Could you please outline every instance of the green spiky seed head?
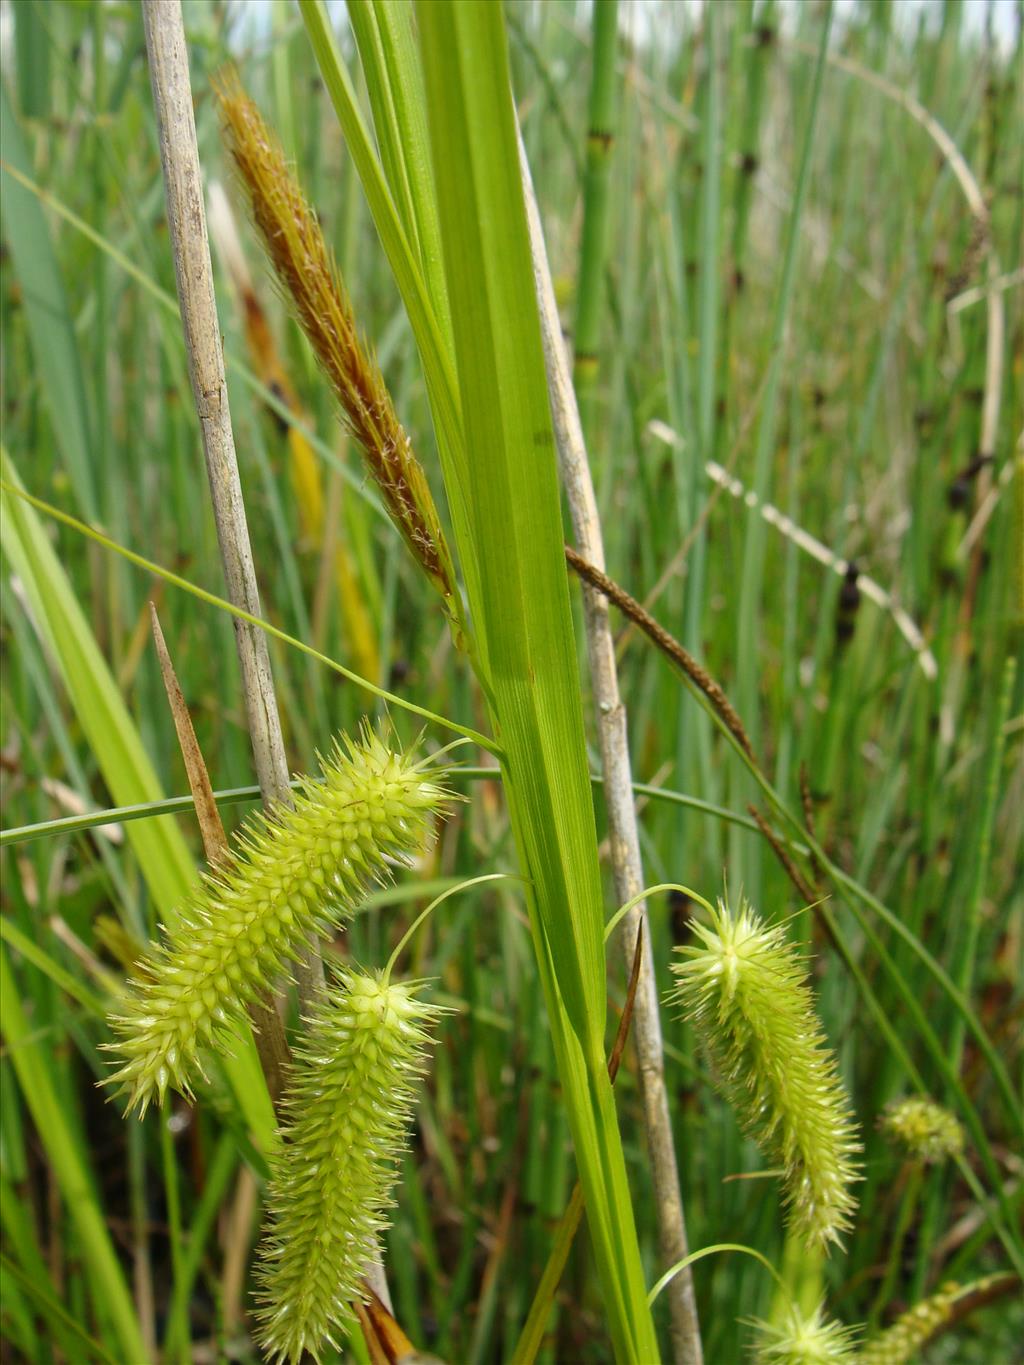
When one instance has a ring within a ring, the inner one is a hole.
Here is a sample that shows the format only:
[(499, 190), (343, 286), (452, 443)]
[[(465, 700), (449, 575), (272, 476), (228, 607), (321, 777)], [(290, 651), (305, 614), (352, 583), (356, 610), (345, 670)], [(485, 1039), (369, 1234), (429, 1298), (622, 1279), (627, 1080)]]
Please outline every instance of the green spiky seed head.
[(951, 1282), (942, 1286), (939, 1291), (914, 1306), (887, 1329), (866, 1344), (860, 1354), (858, 1365), (904, 1365), (917, 1359), (919, 1351), (944, 1327), (951, 1317), (960, 1288), (956, 1283)]
[(963, 1152), (965, 1139), (963, 1128), (955, 1116), (927, 1097), (911, 1097), (891, 1103), (879, 1121), (879, 1127), (885, 1136), (904, 1149), (911, 1158), (927, 1163), (937, 1163), (958, 1156)]
[(337, 1347), (336, 1337), (353, 1323), (352, 1301), (362, 1297), (361, 1278), (376, 1253), (395, 1178), (397, 1160), (405, 1145), (435, 1020), (446, 1011), (419, 998), (417, 985), (388, 981), (383, 974), (341, 969), (324, 991), (303, 1042), (296, 1046), (292, 1078), (286, 1092), (282, 1148), (273, 1160), (268, 1195), (269, 1228), (260, 1252), (260, 1342), (271, 1360), (297, 1363), (305, 1350), (317, 1358), (326, 1341)]
[(120, 1067), (108, 1080), (127, 1095), (127, 1109), (144, 1113), (151, 1100), (162, 1101), (169, 1088), (190, 1096), (203, 1046), (226, 1047), (234, 1036), (250, 1002), (288, 968), (314, 933), (333, 931), (348, 920), (370, 881), (387, 878), (389, 861), (405, 861), (424, 844), (434, 819), (445, 810), (447, 794), (410, 755), (393, 752), (366, 727), (359, 741), (336, 743), (329, 759), (322, 761), (322, 781), (306, 780), (291, 809), (278, 809), (270, 819), (258, 814), (249, 821), (236, 845), (234, 861), (224, 869), (206, 874), (162, 945), (152, 947), (111, 1020)]
[(780, 927), (767, 926), (744, 900), (735, 914), (721, 901), (709, 927), (693, 925), (701, 943), (681, 950), (686, 960), (671, 967), (678, 981), (672, 997), (694, 1023), (712, 1059), (724, 1091), (745, 1130), (754, 1137), (770, 1160), (783, 1168), (786, 1200), (794, 1228), (812, 1244), (826, 1247), (848, 1229), (855, 1202), (850, 1186), (859, 1176), (854, 1154), (860, 1150), (849, 1104), (816, 1013), (803, 961)]
[(776, 1325), (761, 1321), (756, 1322), (760, 1338), (754, 1349), (754, 1358), (758, 1365), (852, 1365), (858, 1360), (855, 1347), (856, 1330), (826, 1317), (822, 1304), (809, 1316), (794, 1305), (780, 1323)]

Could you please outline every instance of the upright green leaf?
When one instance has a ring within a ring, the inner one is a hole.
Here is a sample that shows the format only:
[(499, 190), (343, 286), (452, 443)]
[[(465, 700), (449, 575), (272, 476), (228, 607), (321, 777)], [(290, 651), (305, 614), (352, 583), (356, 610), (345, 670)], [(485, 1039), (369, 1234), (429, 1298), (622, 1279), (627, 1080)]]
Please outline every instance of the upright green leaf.
[(659, 1352), (644, 1289), (634, 1219), (604, 1052), (605, 990), (602, 897), (585, 751), (582, 709), (564, 556), (555, 453), (522, 192), (503, 18), (500, 7), (431, 2), (417, 8), (467, 455), (467, 501), (480, 578), (479, 600), (472, 602), (476, 630), (486, 638), (494, 725), (505, 756), (507, 790), (520, 855), (533, 884), (530, 914), (610, 1330), (619, 1360), (656, 1362)]
[(0, 1019), (6, 1047), (69, 1212), (81, 1238), (99, 1315), (110, 1323), (124, 1354), (124, 1360), (142, 1363), (148, 1359), (131, 1298), (87, 1170), (52, 1081), (48, 1046), (33, 1036), (32, 1021), (25, 1015), (5, 949), (0, 945)]
[[(3, 224), (22, 294), (26, 321), (40, 383), (54, 433), (80, 508), (86, 517), (93, 520), (97, 513), (96, 489), (90, 455), (90, 419), (79, 351), (62, 278), (50, 238), (49, 228), (37, 198), (11, 177), (5, 175), (2, 194)], [(30, 178), (32, 169), (19, 124), (13, 114), (5, 86), (0, 81), (0, 159)]]

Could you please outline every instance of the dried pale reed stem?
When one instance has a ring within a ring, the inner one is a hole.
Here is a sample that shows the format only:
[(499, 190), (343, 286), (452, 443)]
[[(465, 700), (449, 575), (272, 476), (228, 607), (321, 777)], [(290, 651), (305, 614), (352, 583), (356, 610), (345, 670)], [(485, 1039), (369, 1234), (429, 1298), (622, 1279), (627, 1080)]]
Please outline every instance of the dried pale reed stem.
[(423, 469), (412, 452), (410, 439), (399, 422), (381, 372), (358, 332), (351, 306), (317, 219), (288, 166), (281, 148), (251, 99), (243, 91), (236, 77), (227, 76), (220, 82), (219, 97), (225, 138), (248, 198), (252, 216), (280, 282), (294, 306), (299, 321), (334, 390), (348, 426), (379, 489), (390, 517), (455, 618), (460, 614), (452, 561)]
[[(253, 616), (262, 616), (233, 438), (207, 231), (184, 28), (179, 0), (144, 0), (143, 17), (160, 144), (168, 220), (189, 369), (199, 421), (226, 584), (230, 601)], [(245, 705), (257, 775), (265, 805), (291, 805), (288, 769), (265, 636), (252, 625), (235, 619), (235, 631)], [(312, 948), (298, 967), (299, 997), (304, 1001), (323, 977), (318, 953)]]
[[(585, 589), (585, 618), (589, 663), (597, 712), (614, 881), (620, 904), (634, 899), (644, 886), (629, 755), (626, 713), (620, 695), (607, 603), (600, 590)], [(567, 494), (576, 541), (588, 560), (603, 564), (601, 529), (577, 403), (567, 365), (542, 228), (521, 136), (519, 152), (552, 413), (561, 475)], [(666, 1265), (685, 1259), (689, 1248), (664, 1076), (663, 1050), (657, 985), (651, 953), (642, 953), (632, 1032), (639, 1064), (645, 1128), (656, 1198), (660, 1257)], [(677, 1365), (702, 1365), (703, 1354), (691, 1271), (687, 1267), (674, 1278), (666, 1292), (670, 1305), (673, 1358)], [(649, 938), (646, 907), (641, 901), (624, 917), (619, 940), (628, 965), (637, 943)]]

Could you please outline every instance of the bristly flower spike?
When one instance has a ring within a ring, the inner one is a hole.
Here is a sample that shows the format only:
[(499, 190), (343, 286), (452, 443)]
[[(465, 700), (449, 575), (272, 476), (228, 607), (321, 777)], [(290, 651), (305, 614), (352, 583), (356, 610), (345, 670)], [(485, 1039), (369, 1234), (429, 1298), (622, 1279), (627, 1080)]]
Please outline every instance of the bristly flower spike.
[(393, 752), (366, 727), (360, 740), (337, 744), (328, 760), (321, 759), (322, 781), (305, 780), (293, 808), (251, 818), (238, 842), (232, 865), (205, 876), (162, 946), (152, 947), (111, 1021), (117, 1040), (108, 1047), (120, 1056), (121, 1067), (107, 1080), (128, 1094), (127, 1109), (143, 1113), (153, 1099), (162, 1102), (168, 1088), (190, 1095), (204, 1045), (224, 1047), (235, 1033), (254, 997), (285, 971), (312, 934), (334, 930), (346, 922), (369, 882), (389, 876), (389, 860), (405, 861), (426, 842), (435, 818), (444, 813), (449, 795), (435, 779), (440, 775), (409, 755)]
[(819, 1305), (809, 1316), (795, 1305), (789, 1309), (780, 1323), (776, 1325), (758, 1320), (754, 1323), (760, 1334), (754, 1353), (755, 1365), (857, 1365), (856, 1343), (857, 1329), (848, 1327), (826, 1316), (823, 1305)]
[(860, 1149), (848, 1100), (816, 1014), (803, 961), (780, 925), (768, 926), (743, 899), (735, 914), (721, 900), (709, 926), (693, 924), (701, 943), (681, 950), (687, 960), (671, 967), (678, 981), (672, 996), (696, 1026), (721, 1079), (722, 1086), (743, 1127), (784, 1172), (785, 1195), (793, 1225), (812, 1245), (838, 1244), (856, 1204), (850, 1186), (859, 1177), (855, 1154)]
[(306, 1038), (295, 1049), (293, 1076), (284, 1096), (283, 1146), (272, 1160), (268, 1200), (269, 1228), (259, 1253), (260, 1342), (272, 1361), (297, 1363), (306, 1350), (317, 1359), (326, 1342), (336, 1347), (354, 1320), (351, 1303), (365, 1295), (360, 1283), (384, 1229), (398, 1160), (405, 1145), (434, 1023), (446, 1011), (419, 998), (421, 983), (399, 983), (381, 973), (337, 968), (308, 1023)]
[(917, 1359), (919, 1353), (935, 1335), (945, 1328), (952, 1317), (961, 1288), (958, 1284), (951, 1282), (942, 1286), (937, 1292), (912, 1307), (887, 1329), (866, 1343), (856, 1365), (905, 1365)]
[(888, 1139), (902, 1147), (910, 1158), (928, 1164), (934, 1164), (962, 1155), (965, 1143), (964, 1130), (957, 1117), (929, 1098), (916, 1096), (892, 1102), (879, 1120), (879, 1128)]

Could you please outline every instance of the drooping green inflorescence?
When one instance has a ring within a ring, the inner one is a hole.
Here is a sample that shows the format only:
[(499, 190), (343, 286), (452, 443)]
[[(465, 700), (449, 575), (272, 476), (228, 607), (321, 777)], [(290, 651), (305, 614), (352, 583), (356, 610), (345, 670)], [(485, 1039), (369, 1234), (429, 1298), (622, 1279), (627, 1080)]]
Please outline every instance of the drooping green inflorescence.
[(855, 1154), (859, 1149), (850, 1107), (815, 1011), (803, 961), (780, 927), (766, 925), (744, 900), (735, 914), (721, 901), (710, 926), (693, 925), (702, 944), (681, 949), (687, 960), (672, 966), (678, 981), (673, 996), (695, 1024), (709, 1052), (725, 1092), (746, 1131), (756, 1139), (767, 1156), (784, 1170), (786, 1200), (794, 1228), (814, 1246), (839, 1242), (856, 1204), (850, 1186), (859, 1177)]
[(337, 1336), (354, 1321), (352, 1301), (364, 1297), (360, 1280), (377, 1251), (378, 1234), (384, 1229), (397, 1160), (405, 1143), (434, 1022), (444, 1010), (419, 998), (417, 984), (390, 982), (383, 973), (336, 969), (295, 1052), (295, 1067), (284, 1100), (283, 1145), (273, 1161), (268, 1196), (269, 1229), (260, 1250), (260, 1341), (271, 1360), (297, 1363), (306, 1350), (318, 1359), (325, 1342), (338, 1346)]
[(858, 1365), (908, 1365), (937, 1333), (944, 1328), (951, 1318), (960, 1289), (959, 1285), (951, 1282), (944, 1285), (934, 1294), (915, 1305), (888, 1328), (865, 1345), (858, 1359)]
[(962, 1154), (965, 1142), (964, 1131), (956, 1116), (928, 1097), (915, 1096), (892, 1102), (879, 1120), (879, 1127), (885, 1136), (902, 1148), (910, 1158), (928, 1164), (936, 1164)]
[(111, 1021), (117, 1040), (110, 1045), (122, 1064), (108, 1080), (127, 1094), (127, 1109), (144, 1113), (151, 1100), (162, 1101), (169, 1087), (190, 1096), (204, 1046), (227, 1044), (243, 1018), (249, 1003), (294, 961), (310, 937), (346, 923), (368, 883), (388, 876), (388, 860), (405, 860), (423, 845), (434, 819), (445, 810), (447, 793), (413, 756), (392, 751), (367, 727), (358, 742), (348, 739), (322, 761), (322, 781), (307, 779), (296, 796), (294, 808), (252, 817), (237, 843), (234, 860), (227, 868), (206, 874), (163, 944), (151, 948)]
[(823, 1305), (819, 1305), (813, 1313), (807, 1315), (797, 1305), (790, 1308), (779, 1323), (771, 1324), (759, 1320), (755, 1323), (760, 1337), (753, 1352), (757, 1365), (857, 1365), (856, 1341), (857, 1331), (827, 1317)]

